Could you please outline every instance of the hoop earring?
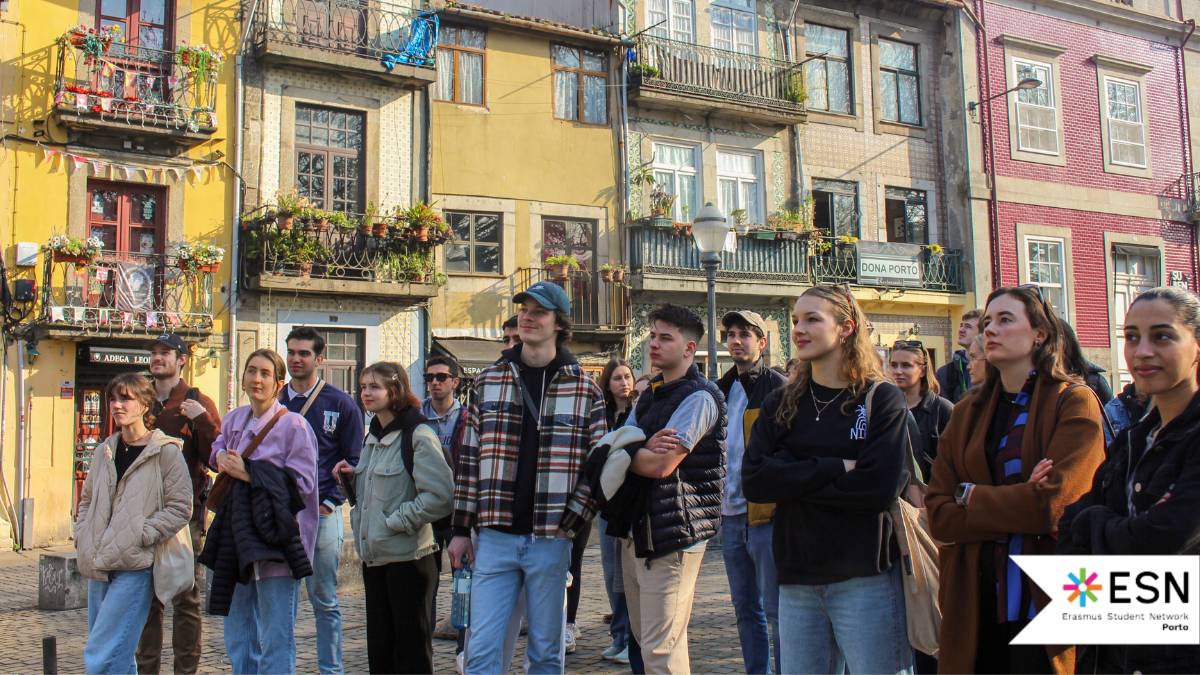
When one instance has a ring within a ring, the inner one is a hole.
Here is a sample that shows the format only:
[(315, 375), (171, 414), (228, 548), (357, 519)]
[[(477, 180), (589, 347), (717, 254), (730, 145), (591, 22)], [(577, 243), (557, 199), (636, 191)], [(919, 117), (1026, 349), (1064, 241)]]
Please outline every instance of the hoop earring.
[(1035, 341), (1034, 346), (1035, 350), (1040, 349), (1041, 344), (1042, 346), (1042, 341)]
[(841, 337), (839, 341), (839, 344), (844, 345), (845, 343), (845, 337)]

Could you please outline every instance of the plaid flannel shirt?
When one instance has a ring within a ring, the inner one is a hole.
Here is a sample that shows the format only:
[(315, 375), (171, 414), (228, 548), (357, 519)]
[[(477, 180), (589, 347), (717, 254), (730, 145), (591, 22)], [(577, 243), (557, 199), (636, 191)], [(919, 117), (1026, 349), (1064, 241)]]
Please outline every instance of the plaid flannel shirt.
[[(582, 471), (588, 454), (607, 431), (604, 398), (598, 385), (575, 362), (561, 367), (554, 375), (542, 402), (541, 444), (538, 452), (533, 535), (553, 538), (560, 527), (573, 537), (597, 511)], [(475, 395), (466, 420), (456, 482), (453, 527), (460, 532), (476, 527), (511, 526), (524, 405), (517, 379), (517, 366), (506, 358), (483, 370), (475, 381)]]

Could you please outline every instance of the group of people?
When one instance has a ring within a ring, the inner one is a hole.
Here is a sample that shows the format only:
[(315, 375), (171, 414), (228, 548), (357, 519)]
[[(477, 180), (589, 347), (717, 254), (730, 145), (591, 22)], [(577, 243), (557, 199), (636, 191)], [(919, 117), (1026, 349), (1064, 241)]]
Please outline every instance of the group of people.
[[(151, 343), (151, 379), (125, 374), (111, 381), (105, 397), (118, 432), (97, 447), (75, 522), (80, 572), (90, 579), (87, 672), (158, 672), (164, 608), (154, 589), (155, 549), (188, 526), (198, 561), (195, 587), (174, 597), (175, 672), (195, 672), (201, 651), (200, 591), (211, 574), (208, 612), (225, 616), (225, 650), (236, 673), (295, 672), (295, 623), (302, 578), (316, 617), (320, 672), (341, 673), (341, 620), (336, 591), (344, 503), (349, 502), (354, 544), (362, 563), (369, 670), (374, 673), (433, 672), (432, 638), (442, 550), (455, 570), (467, 564), (472, 572), (470, 626), (459, 634), (458, 669), (470, 675), (508, 672), (522, 624), (526, 624), (525, 672), (561, 673), (575, 641), (582, 555), (592, 527), (598, 528), (612, 642), (602, 655), (639, 673), (690, 673), (687, 631), (702, 558), (718, 531), (746, 673), (951, 673), (1190, 672), (1200, 671), (1200, 648), (1192, 646), (1015, 646), (1008, 643), (1050, 600), (1014, 565), (1012, 554), (1196, 554), (1200, 514), (1200, 395), (1200, 298), (1179, 288), (1156, 288), (1135, 298), (1124, 320), (1124, 356), (1135, 383), (1109, 402), (1071, 332), (1035, 287), (1002, 287), (962, 320), (954, 357), (937, 373), (921, 340), (897, 340), (885, 364), (876, 350), (869, 321), (845, 286), (813, 286), (795, 302), (790, 329), (795, 358), (786, 375), (767, 365), (767, 323), (753, 310), (727, 312), (721, 319), (732, 368), (712, 382), (694, 362), (705, 323), (689, 308), (667, 303), (647, 315), (649, 372), (639, 378), (627, 361), (613, 359), (596, 382), (566, 348), (572, 332), (569, 297), (557, 284), (542, 281), (517, 294), (501, 358), (476, 376), (469, 406), (457, 401), (458, 365), (440, 357), (426, 362), (427, 400), (415, 397), (404, 365), (381, 361), (362, 370), (359, 395), (368, 426), (352, 398), (317, 377), (325, 343), (313, 328), (298, 328), (287, 336), (287, 359), (264, 348), (246, 358), (240, 383), (250, 403), (219, 419), (213, 402), (179, 379), (189, 348), (172, 334)], [(888, 510), (917, 478), (929, 482), (924, 501), (932, 537), (939, 543), (942, 627), (936, 658), (909, 645), (901, 554)]]

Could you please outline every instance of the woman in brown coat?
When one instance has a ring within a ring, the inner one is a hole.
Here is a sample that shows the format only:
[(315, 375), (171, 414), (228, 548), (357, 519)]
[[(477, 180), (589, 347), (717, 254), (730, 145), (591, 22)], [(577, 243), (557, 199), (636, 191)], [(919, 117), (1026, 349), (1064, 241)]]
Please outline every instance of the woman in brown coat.
[(1050, 600), (1021, 573), (1009, 556), (1019, 554), (1054, 554), (1056, 526), (1064, 508), (1086, 492), (1104, 455), (1101, 409), (1093, 393), (1085, 386), (1071, 386), (1075, 381), (1062, 369), (1061, 326), (1036, 287), (1005, 287), (991, 293), (982, 322), (988, 363), (986, 381), (957, 406), (941, 439), (926, 500), (933, 537), (945, 544), (940, 553), (940, 604), (943, 614), (939, 673), (1073, 673), (1073, 646), (1009, 646), (1009, 642)]

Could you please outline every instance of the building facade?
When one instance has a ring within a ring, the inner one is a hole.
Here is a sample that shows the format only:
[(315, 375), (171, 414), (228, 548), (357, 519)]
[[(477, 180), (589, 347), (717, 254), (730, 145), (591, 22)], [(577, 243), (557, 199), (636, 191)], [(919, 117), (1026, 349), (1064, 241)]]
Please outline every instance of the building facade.
[(224, 60), (234, 51), (240, 31), (236, 3), (219, 0), (158, 0), (50, 3), (39, 0), (15, 0), (0, 8), (0, 82), (4, 84), (0, 108), (6, 138), (1, 163), (4, 263), (14, 302), (6, 321), (6, 348), (0, 403), (6, 417), (0, 442), (1, 504), (20, 544), (26, 547), (68, 543), (74, 512), (95, 444), (113, 432), (103, 394), (104, 384), (119, 372), (147, 371), (146, 339), (168, 331), (180, 334), (195, 349), (183, 377), (227, 408), (229, 262), (200, 247), (229, 248), (235, 174), (225, 160), (231, 153), (233, 71)]

